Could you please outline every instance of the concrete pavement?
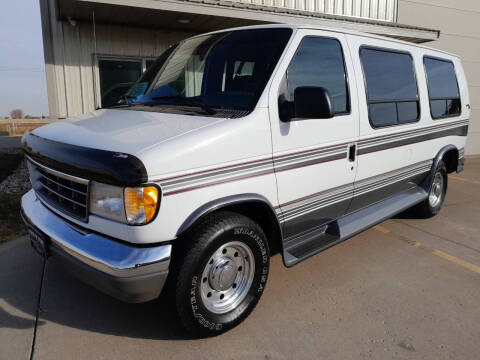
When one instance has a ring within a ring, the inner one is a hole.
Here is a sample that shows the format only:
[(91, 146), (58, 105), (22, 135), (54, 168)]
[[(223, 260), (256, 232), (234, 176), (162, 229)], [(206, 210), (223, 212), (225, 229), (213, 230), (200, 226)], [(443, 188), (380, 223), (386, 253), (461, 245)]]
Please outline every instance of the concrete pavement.
[(322, 253), (290, 269), (284, 269), (279, 255), (274, 256), (267, 288), (257, 308), (243, 324), (229, 332), (216, 338), (199, 340), (191, 339), (182, 331), (164, 300), (138, 305), (121, 303), (83, 284), (65, 272), (52, 260), (47, 261), (41, 294), (38, 322), (35, 330), (35, 315), (43, 263), (28, 247), (26, 239), (0, 246), (0, 359), (26, 359), (33, 347), (33, 359), (213, 359), (436, 359), (480, 359), (480, 242), (480, 158), (470, 158), (464, 173), (450, 176), (447, 200), (440, 214), (432, 219), (420, 220), (398, 217)]
[(9, 242), (0, 246), (0, 359), (28, 359), (31, 353), (43, 270), (43, 260), (32, 252), (26, 238)]

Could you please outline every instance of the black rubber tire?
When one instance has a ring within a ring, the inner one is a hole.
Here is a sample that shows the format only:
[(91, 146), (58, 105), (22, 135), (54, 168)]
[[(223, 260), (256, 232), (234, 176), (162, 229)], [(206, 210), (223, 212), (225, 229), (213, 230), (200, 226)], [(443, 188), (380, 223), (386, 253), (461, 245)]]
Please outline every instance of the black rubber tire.
[[(196, 337), (206, 337), (218, 335), (234, 327), (243, 321), (252, 311), (261, 297), (268, 277), (270, 256), (267, 239), (262, 229), (248, 217), (232, 212), (218, 212), (208, 215), (196, 225), (181, 238), (181, 248), (174, 249), (172, 260), (174, 264), (171, 270), (173, 285), (175, 289), (175, 304), (179, 318), (186, 330)], [(216, 314), (210, 311), (203, 305), (200, 293), (200, 281), (204, 267), (211, 256), (220, 246), (232, 240), (243, 242), (249, 246), (255, 259), (255, 273), (251, 287), (244, 300), (233, 310), (224, 314)]]
[[(438, 214), (444, 202), (447, 190), (448, 182), (448, 174), (445, 163), (442, 161), (440, 161), (437, 166), (435, 173), (432, 179), (432, 183), (434, 178), (437, 173), (441, 173), (443, 180), (443, 184), (442, 195), (440, 203), (433, 207), (431, 205), (428, 197), (422, 202), (412, 208), (413, 215), (418, 218), (429, 218), (434, 216)], [(431, 185), (430, 190), (431, 192)]]

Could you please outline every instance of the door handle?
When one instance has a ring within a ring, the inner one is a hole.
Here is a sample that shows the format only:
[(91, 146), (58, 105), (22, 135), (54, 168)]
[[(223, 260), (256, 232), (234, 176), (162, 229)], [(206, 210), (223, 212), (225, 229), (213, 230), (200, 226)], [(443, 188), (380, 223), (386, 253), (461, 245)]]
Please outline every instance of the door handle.
[(354, 162), (355, 161), (356, 153), (356, 144), (351, 144), (353, 145), (349, 145), (349, 147), (348, 158), (350, 162)]

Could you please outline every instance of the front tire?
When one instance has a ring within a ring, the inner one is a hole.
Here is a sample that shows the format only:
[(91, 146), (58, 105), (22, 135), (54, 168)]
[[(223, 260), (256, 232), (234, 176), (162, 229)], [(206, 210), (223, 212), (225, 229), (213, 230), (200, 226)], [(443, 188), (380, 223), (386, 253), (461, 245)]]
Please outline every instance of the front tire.
[(174, 269), (175, 285), (175, 301), (179, 317), (184, 327), (195, 336), (212, 336), (217, 335), (230, 329), (242, 322), (253, 310), (261, 296), (265, 287), (269, 270), (269, 249), (265, 235), (261, 228), (249, 218), (239, 214), (228, 212), (220, 212), (209, 215), (198, 224), (191, 229), (181, 241), (184, 247), (180, 257)]
[(444, 201), (446, 194), (448, 182), (448, 175), (445, 163), (441, 160), (438, 164), (433, 177), (432, 182), (428, 196), (423, 202), (417, 205), (413, 208), (415, 215), (420, 218), (429, 218), (434, 216), (439, 213)]

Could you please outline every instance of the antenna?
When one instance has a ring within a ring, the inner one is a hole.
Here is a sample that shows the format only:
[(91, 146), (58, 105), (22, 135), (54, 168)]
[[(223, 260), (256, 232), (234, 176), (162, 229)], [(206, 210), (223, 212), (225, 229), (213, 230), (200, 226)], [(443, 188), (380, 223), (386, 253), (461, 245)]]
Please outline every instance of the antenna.
[(96, 59), (97, 52), (97, 48), (96, 33), (96, 29), (95, 14), (94, 9), (92, 13), (93, 23), (93, 29), (94, 47), (94, 55)]
[(98, 95), (99, 91), (98, 90), (100, 85), (99, 83), (99, 79), (97, 79), (96, 67), (98, 66), (97, 49), (96, 28), (95, 15), (95, 11), (93, 10), (92, 12), (93, 30), (94, 55), (94, 60), (93, 58), (94, 63), (93, 72), (94, 83), (96, 86), (95, 93), (94, 91), (95, 99), (95, 109), (97, 110), (101, 107), (99, 106), (100, 102)]

